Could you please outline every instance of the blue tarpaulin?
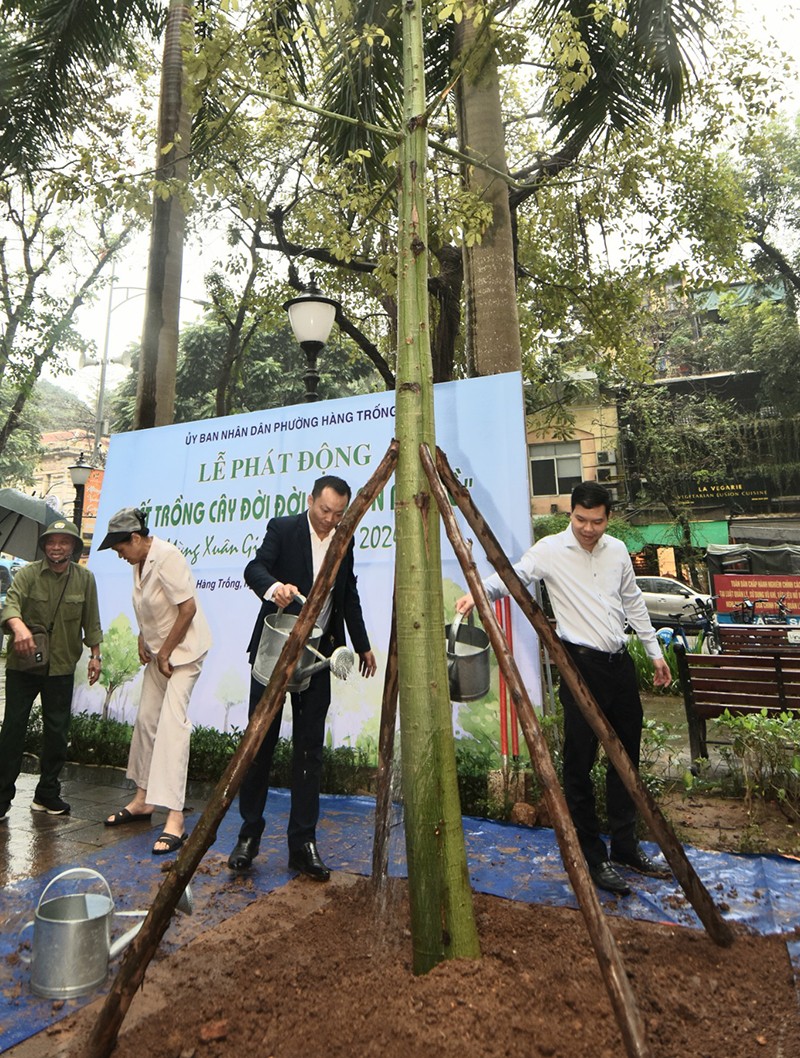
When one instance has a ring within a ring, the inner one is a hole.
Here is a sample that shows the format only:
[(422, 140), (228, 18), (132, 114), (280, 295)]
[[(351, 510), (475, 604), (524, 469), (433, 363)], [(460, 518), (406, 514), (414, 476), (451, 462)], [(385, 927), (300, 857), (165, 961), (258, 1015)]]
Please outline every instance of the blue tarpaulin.
[[(29, 968), (20, 958), (30, 940), (30, 929), (20, 936), (20, 930), (31, 919), (44, 887), (59, 871), (72, 866), (90, 867), (102, 874), (110, 886), (117, 910), (147, 909), (161, 881), (160, 863), (151, 856), (153, 834), (143, 830), (76, 863), (64, 864), (46, 874), (7, 886), (0, 897), (2, 989), (0, 996), (0, 1051), (15, 1045), (100, 996), (109, 984), (87, 996), (67, 1000), (55, 1011), (53, 1001), (36, 996), (31, 992)], [(238, 834), (239, 816), (234, 807), (220, 825), (215, 845), (207, 852), (191, 884), (195, 912), (190, 916), (176, 915), (165, 936), (161, 949), (171, 952), (240, 911), (260, 896), (285, 884), (295, 874), (287, 870), (285, 834), (290, 795), (285, 790), (270, 791), (265, 832), (253, 870), (245, 876), (233, 876), (225, 863)], [(545, 905), (578, 908), (552, 831), (465, 817), (464, 824), (472, 886), (478, 891), (508, 899)], [(691, 863), (727, 919), (764, 934), (789, 933), (800, 928), (800, 861), (778, 856), (734, 855), (686, 848)], [(326, 861), (333, 869), (366, 875), (371, 871), (374, 806), (373, 798), (325, 796), (318, 839)], [(703, 928), (675, 879), (661, 880), (633, 875), (633, 894), (621, 900), (601, 892), (601, 899), (609, 914), (699, 929)], [(400, 808), (396, 809), (390, 844), (390, 874), (405, 876), (405, 855)], [(800, 942), (786, 937), (796, 981), (800, 981)], [(120, 918), (119, 933), (131, 926), (131, 918)], [(656, 846), (644, 845), (651, 856), (658, 853)]]

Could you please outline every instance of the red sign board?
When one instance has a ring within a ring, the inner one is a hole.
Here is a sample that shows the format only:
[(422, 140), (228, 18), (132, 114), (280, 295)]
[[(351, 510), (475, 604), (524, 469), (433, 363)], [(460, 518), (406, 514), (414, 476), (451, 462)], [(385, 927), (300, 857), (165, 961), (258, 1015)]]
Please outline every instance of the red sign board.
[(83, 511), (84, 517), (96, 518), (104, 473), (103, 469), (93, 468), (85, 487), (83, 507)]
[(712, 579), (717, 611), (721, 613), (729, 613), (739, 609), (743, 600), (759, 601), (755, 614), (777, 614), (777, 600), (785, 595), (785, 603), (793, 613), (800, 613), (800, 575), (782, 574), (713, 574)]

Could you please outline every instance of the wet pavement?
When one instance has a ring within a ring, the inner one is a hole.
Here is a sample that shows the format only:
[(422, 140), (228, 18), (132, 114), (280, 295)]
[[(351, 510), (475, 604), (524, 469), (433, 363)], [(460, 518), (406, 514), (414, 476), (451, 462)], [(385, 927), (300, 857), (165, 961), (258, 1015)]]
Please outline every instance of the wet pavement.
[[(161, 832), (167, 811), (155, 812), (149, 824), (138, 823), (131, 827), (106, 827), (103, 821), (130, 801), (133, 790), (122, 769), (67, 764), (62, 772), (62, 797), (72, 806), (69, 816), (52, 816), (30, 809), (38, 776), (36, 758), (25, 757), (24, 770), (17, 781), (17, 792), (6, 821), (0, 823), (0, 882), (4, 888), (22, 880), (46, 874), (59, 867), (81, 861), (93, 853), (110, 848), (130, 838), (132, 829), (151, 835), (151, 844)], [(195, 810), (203, 808), (213, 786), (190, 783), (187, 789), (187, 805)]]

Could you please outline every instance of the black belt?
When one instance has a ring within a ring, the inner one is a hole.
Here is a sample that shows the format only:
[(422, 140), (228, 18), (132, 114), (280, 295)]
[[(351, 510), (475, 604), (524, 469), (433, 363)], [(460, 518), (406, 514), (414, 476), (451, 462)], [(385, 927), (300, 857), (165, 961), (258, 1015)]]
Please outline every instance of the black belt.
[(611, 653), (586, 646), (571, 643), (564, 641), (564, 645), (571, 653), (586, 657), (587, 659), (608, 664), (613, 664), (621, 662), (628, 654), (627, 648), (623, 646), (620, 650)]

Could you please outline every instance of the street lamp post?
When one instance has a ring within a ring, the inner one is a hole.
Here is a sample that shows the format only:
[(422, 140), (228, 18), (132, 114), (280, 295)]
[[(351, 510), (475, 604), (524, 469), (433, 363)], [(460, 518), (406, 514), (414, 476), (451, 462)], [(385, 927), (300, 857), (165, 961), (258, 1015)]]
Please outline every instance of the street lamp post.
[(284, 303), (283, 308), (287, 311), (295, 338), (306, 356), (306, 369), (304, 376), (306, 402), (314, 402), (320, 399), (317, 389), (320, 376), (317, 367), (317, 357), (327, 341), (333, 324), (341, 307), (339, 302), (322, 295), (312, 274), (309, 282), (301, 295)]
[(84, 461), (84, 452), (81, 452), (75, 464), (69, 466), (70, 477), (75, 490), (74, 512), (73, 521), (79, 533), (81, 530), (85, 488), (93, 467)]

